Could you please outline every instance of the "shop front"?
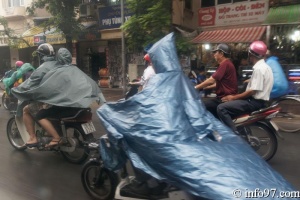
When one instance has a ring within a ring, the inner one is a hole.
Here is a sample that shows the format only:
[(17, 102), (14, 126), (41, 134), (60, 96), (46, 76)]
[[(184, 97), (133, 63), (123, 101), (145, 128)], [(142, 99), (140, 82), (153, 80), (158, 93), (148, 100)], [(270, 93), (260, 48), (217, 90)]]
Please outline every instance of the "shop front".
[[(100, 82), (104, 82), (106, 80), (106, 76), (109, 76), (110, 83), (109, 86), (112, 87), (120, 87), (124, 86), (122, 77), (123, 73), (128, 73), (128, 67), (132, 64), (137, 68), (137, 60), (141, 60), (143, 59), (133, 59), (134, 63), (130, 63), (130, 59), (132, 61), (129, 57), (129, 52), (125, 52), (127, 60), (125, 72), (123, 72), (122, 63), (122, 31), (120, 27), (122, 23), (121, 14), (121, 9), (120, 5), (111, 6), (101, 7), (98, 9), (99, 23), (99, 31), (101, 35), (101, 40), (107, 42), (107, 48), (105, 48), (106, 64), (107, 72), (100, 79)], [(133, 14), (127, 7), (125, 3), (124, 8), (124, 21), (128, 20)]]
[(247, 62), (247, 53), (249, 46), (253, 41), (258, 40), (266, 41), (266, 26), (261, 25), (268, 13), (269, 3), (267, 0), (260, 0), (258, 1), (243, 1), (227, 4), (218, 4), (214, 6), (200, 8), (198, 12), (198, 23), (200, 31), (201, 31), (199, 35), (195, 37), (192, 41), (197, 47), (198, 68), (205, 68), (207, 76), (209, 76), (216, 71), (215, 70), (218, 64), (215, 60), (211, 52), (219, 43), (227, 43), (231, 48), (231, 57), (237, 69), (239, 78), (241, 82), (249, 76), (249, 71), (251, 68)]

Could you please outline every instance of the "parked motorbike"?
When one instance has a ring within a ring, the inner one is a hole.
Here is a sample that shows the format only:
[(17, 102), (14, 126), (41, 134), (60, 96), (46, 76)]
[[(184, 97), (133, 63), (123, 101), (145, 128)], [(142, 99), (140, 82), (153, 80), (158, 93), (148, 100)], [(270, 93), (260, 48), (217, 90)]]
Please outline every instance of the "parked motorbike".
[(282, 138), (278, 131), (279, 130), (276, 124), (270, 120), (273, 118), (279, 113), (280, 109), (277, 102), (275, 102), (269, 106), (269, 107), (252, 112), (252, 113), (240, 116), (234, 119), (233, 120), (237, 128), (239, 133), (250, 145), (262, 158), (266, 160), (270, 160), (275, 154), (277, 150), (278, 144), (277, 137)]
[[(113, 199), (120, 200), (140, 200), (144, 199), (137, 194), (135, 195), (131, 193), (131, 195), (126, 194), (121, 190), (132, 181), (134, 180), (134, 176), (130, 176), (127, 171), (127, 167), (128, 166), (124, 165), (118, 174), (105, 168), (99, 151), (99, 143), (92, 142), (88, 145), (91, 151), (95, 152), (86, 163), (83, 167), (81, 174), (81, 181), (85, 190), (89, 196), (93, 199), (102, 200), (109, 200)], [(153, 199), (157, 200), (161, 199), (168, 200), (191, 200), (196, 198), (183, 191), (170, 185), (163, 183), (167, 186), (165, 186), (162, 194), (153, 196), (146, 199)], [(107, 146), (110, 146), (110, 142), (106, 135), (103, 137)]]
[[(57, 151), (61, 153), (65, 159), (72, 163), (81, 163), (85, 161), (89, 155), (90, 150), (87, 146), (89, 142), (94, 140), (93, 132), (96, 130), (92, 122), (92, 113), (90, 108), (83, 108), (78, 111), (75, 115), (64, 118), (58, 119), (49, 119), (53, 124), (58, 132), (61, 138), (61, 142), (56, 146), (50, 148), (46, 146), (53, 138), (37, 123), (35, 125), (35, 132), (38, 140), (38, 144), (36, 148), (40, 151)], [(29, 139), (29, 135), (25, 128), (22, 118), (16, 115), (16, 112), (13, 112), (14, 116), (10, 118), (7, 124), (7, 136), (10, 143), (15, 149), (22, 151), (28, 148), (25, 144)]]

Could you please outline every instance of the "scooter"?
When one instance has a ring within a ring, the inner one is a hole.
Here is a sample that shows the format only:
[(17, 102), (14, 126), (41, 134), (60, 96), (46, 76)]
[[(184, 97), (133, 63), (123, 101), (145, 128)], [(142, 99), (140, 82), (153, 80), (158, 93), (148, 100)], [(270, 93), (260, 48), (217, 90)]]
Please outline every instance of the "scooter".
[[(104, 164), (100, 155), (98, 142), (91, 142), (88, 146), (93, 153), (89, 160), (84, 164), (81, 174), (81, 181), (85, 190), (89, 196), (93, 199), (102, 200), (142, 200), (146, 199), (165, 200), (191, 200), (198, 199), (187, 193), (181, 190), (170, 185), (166, 184), (162, 193), (158, 195), (145, 198), (141, 198), (141, 195), (131, 193), (130, 195), (126, 194), (122, 189), (133, 181), (135, 177), (128, 175), (126, 163), (118, 173), (111, 171), (104, 167)], [(105, 141), (105, 145), (109, 146), (111, 145), (107, 136), (105, 135), (101, 138)]]
[(273, 118), (279, 113), (280, 109), (278, 102), (273, 102), (269, 107), (261, 109), (257, 111), (252, 112), (252, 113), (240, 116), (234, 119), (233, 120), (236, 126), (239, 133), (250, 145), (262, 158), (266, 160), (270, 160), (275, 154), (277, 150), (278, 144), (277, 137), (284, 138), (279, 134), (278, 130), (279, 130), (278, 126), (270, 120)]
[[(90, 150), (87, 146), (89, 142), (94, 140), (93, 132), (95, 132), (95, 128), (92, 122), (92, 113), (90, 108), (83, 108), (78, 111), (75, 115), (64, 118), (58, 119), (48, 119), (51, 121), (58, 132), (61, 138), (61, 142), (57, 145), (53, 147), (49, 147), (45, 146), (53, 139), (38, 123), (35, 123), (35, 131), (38, 141), (37, 150), (42, 151), (56, 151), (60, 152), (67, 161), (78, 164), (84, 162), (89, 155)], [(11, 113), (15, 114), (8, 120), (7, 126), (7, 136), (10, 143), (16, 150), (22, 151), (28, 148), (25, 144), (29, 139), (29, 135), (24, 125), (22, 117), (16, 115), (16, 111)]]

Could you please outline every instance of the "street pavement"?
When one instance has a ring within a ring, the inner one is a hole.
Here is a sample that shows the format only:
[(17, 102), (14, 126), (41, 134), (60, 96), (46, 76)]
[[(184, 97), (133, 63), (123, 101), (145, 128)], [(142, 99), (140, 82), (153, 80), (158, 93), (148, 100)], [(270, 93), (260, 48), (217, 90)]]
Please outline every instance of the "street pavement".
[[(8, 142), (6, 134), (6, 123), (11, 116), (9, 112), (0, 106), (0, 130), (2, 133), (0, 136), (0, 157), (1, 161), (0, 170), (0, 200), (66, 200), (70, 199), (75, 200), (86, 200), (90, 199), (83, 189), (80, 179), (82, 165), (71, 164), (64, 160), (60, 153), (50, 152), (40, 152), (36, 150), (28, 150), (21, 152), (14, 149)], [(269, 164), (294, 186), (296, 190), (300, 190), (300, 158), (299, 154), (300, 150), (300, 131), (293, 133), (281, 132), (284, 138), (283, 140), (279, 140), (278, 150), (276, 154)], [(123, 97), (123, 89), (115, 89), (103, 88), (102, 91), (108, 102), (112, 101), (116, 101)], [(96, 110), (99, 106), (96, 103), (92, 105), (93, 115), (93, 122), (97, 131), (94, 136), (99, 137), (105, 133), (104, 129), (96, 114)], [(259, 188), (263, 190), (268, 188)]]

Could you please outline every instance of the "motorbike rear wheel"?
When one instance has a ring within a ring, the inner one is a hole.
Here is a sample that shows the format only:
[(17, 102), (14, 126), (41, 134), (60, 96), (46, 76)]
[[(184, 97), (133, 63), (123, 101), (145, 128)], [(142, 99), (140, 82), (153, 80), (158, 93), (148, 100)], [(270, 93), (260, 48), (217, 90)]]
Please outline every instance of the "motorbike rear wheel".
[(117, 185), (117, 182), (118, 178), (116, 174), (102, 167), (100, 163), (96, 161), (92, 160), (94, 161), (88, 161), (84, 166), (81, 173), (81, 181), (85, 190), (89, 196), (93, 199), (102, 200), (112, 200), (114, 197)]
[(66, 128), (67, 136), (75, 140), (76, 143), (75, 150), (72, 152), (61, 151), (61, 153), (65, 159), (72, 163), (79, 164), (80, 164), (86, 160), (89, 155), (90, 150), (86, 147), (85, 142), (86, 135), (85, 134), (81, 127), (73, 126), (66, 126)]
[(15, 117), (11, 117), (13, 118), (10, 118), (7, 124), (7, 136), (10, 143), (15, 149), (20, 150), (25, 150), (26, 148), (25, 143), (22, 138), (20, 134), (19, 130), (16, 123)]
[[(270, 128), (263, 124), (259, 123), (253, 123), (255, 124), (250, 124), (245, 126), (239, 127), (238, 128), (239, 133), (243, 136), (244, 136), (247, 141), (250, 145), (263, 159), (267, 161), (271, 159), (275, 154), (277, 150), (278, 144), (276, 136)], [(251, 137), (247, 138), (247, 135)]]

